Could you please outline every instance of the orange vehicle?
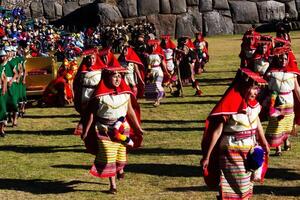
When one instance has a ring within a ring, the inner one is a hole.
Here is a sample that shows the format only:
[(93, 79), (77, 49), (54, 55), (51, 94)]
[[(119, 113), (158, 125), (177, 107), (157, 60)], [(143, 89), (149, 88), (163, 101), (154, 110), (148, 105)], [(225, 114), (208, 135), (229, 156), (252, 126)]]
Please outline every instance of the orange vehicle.
[(38, 96), (42, 95), (49, 82), (56, 78), (57, 72), (57, 66), (56, 62), (53, 57), (34, 57), (30, 58), (26, 58), (25, 64), (25, 68), (27, 73), (26, 82), (26, 86), (27, 96)]

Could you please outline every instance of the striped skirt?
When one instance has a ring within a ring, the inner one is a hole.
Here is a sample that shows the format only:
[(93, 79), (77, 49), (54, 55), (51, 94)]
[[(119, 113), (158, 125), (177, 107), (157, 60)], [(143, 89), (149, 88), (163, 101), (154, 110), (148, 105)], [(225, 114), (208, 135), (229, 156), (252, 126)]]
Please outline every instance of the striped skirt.
[(228, 200), (235, 199), (241, 200), (248, 199), (252, 196), (253, 192), (253, 183), (251, 179), (252, 173), (251, 171), (247, 171), (246, 167), (247, 159), (247, 155), (255, 143), (255, 136), (254, 136), (239, 140), (235, 140), (233, 136), (226, 136), (222, 139), (220, 148), (220, 158), (219, 163), (221, 171), (220, 184), (220, 191), (222, 199), (226, 199)]
[(283, 119), (279, 120), (275, 117), (271, 117), (269, 120), (269, 121), (265, 134), (266, 138), (268, 142), (271, 147), (277, 147), (283, 144), (283, 142), (287, 139), (289, 134), (290, 134), (293, 129), (294, 121), (294, 113), (290, 114), (285, 115)]
[(99, 138), (98, 143), (98, 152), (95, 159), (94, 164), (89, 172), (94, 176), (102, 178), (112, 177), (116, 175), (116, 173), (124, 168), (127, 162), (127, 159), (126, 148), (123, 144), (115, 142), (113, 142), (109, 140), (100, 140)]

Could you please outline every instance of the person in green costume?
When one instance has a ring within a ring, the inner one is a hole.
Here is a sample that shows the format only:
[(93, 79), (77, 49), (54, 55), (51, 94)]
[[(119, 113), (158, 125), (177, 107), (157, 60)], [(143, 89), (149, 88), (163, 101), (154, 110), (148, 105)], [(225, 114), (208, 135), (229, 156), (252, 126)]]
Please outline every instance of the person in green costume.
[(12, 127), (17, 126), (18, 106), (18, 87), (17, 80), (18, 76), (17, 65), (14, 58), (13, 60), (13, 55), (11, 47), (12, 46), (6, 46), (5, 48), (7, 55), (7, 60), (4, 65), (6, 77), (7, 77), (7, 86), (8, 86), (6, 95), (5, 96), (6, 101), (7, 111), (12, 118), (11, 120), (12, 122)]
[(5, 135), (4, 129), (6, 125), (6, 117), (7, 119), (6, 112), (6, 102), (4, 96), (7, 90), (7, 81), (6, 76), (4, 71), (5, 69), (3, 65), (6, 59), (6, 53), (4, 50), (0, 50), (0, 136), (2, 137), (6, 136)]

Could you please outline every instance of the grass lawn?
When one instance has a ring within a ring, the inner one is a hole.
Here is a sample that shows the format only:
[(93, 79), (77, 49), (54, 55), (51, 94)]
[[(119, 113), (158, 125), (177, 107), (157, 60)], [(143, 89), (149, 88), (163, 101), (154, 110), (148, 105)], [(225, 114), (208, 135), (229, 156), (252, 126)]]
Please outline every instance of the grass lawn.
[[(215, 199), (216, 192), (208, 190), (204, 183), (199, 165), (201, 155), (200, 142), (204, 128), (204, 121), (212, 108), (218, 101), (234, 76), (239, 64), (238, 56), (240, 49), (241, 35), (233, 36), (219, 36), (206, 38), (209, 42), (210, 62), (206, 67), (207, 72), (199, 76), (200, 82), (204, 93), (204, 97), (193, 97), (194, 91), (190, 86), (184, 88), (185, 98), (174, 98), (169, 95), (163, 101), (160, 107), (154, 108), (151, 103), (141, 99), (143, 128), (145, 129), (144, 147), (129, 154), (129, 164), (126, 168), (126, 178), (118, 183), (118, 194), (114, 196), (105, 193), (109, 186), (107, 179), (98, 179), (89, 175), (89, 169), (93, 162), (94, 156), (84, 153), (84, 147), (80, 138), (72, 135), (73, 130), (78, 120), (78, 115), (72, 107), (60, 108), (40, 108), (34, 107), (27, 110), (24, 118), (20, 120), (17, 128), (7, 128), (7, 137), (0, 139), (0, 199), (34, 199), (61, 200), (74, 199), (78, 200), (91, 199)], [(270, 157), (270, 167), (263, 185), (257, 184), (254, 190), (255, 195), (253, 199), (300, 199), (300, 142), (298, 136), (291, 139), (293, 146), (292, 151), (287, 152), (281, 157)], [(293, 49), (298, 61), (300, 60), (300, 32), (292, 32)]]

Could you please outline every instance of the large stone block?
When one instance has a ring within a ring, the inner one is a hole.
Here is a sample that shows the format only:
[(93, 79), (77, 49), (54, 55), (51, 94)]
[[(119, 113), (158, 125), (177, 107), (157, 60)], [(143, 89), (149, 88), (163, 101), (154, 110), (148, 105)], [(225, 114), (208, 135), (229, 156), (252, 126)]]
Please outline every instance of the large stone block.
[(252, 24), (234, 24), (234, 34), (242, 34), (246, 32), (246, 31), (252, 27)]
[(171, 10), (172, 13), (174, 14), (178, 14), (185, 13), (187, 9), (186, 1), (184, 0), (170, 0)]
[(299, 13), (300, 11), (300, 0), (295, 0), (296, 6)]
[(118, 7), (124, 18), (133, 17), (137, 16), (138, 15), (137, 10), (137, 1), (135, 0), (120, 0), (118, 4)]
[(170, 14), (171, 12), (170, 0), (160, 0), (160, 13), (165, 14)]
[(275, 20), (280, 20), (284, 18), (285, 14), (285, 4), (283, 3), (278, 2), (274, 1), (271, 0), (271, 1), (258, 2), (257, 5), (258, 10), (261, 23), (262, 22), (269, 22)]
[(153, 14), (158, 14), (160, 10), (159, 8), (160, 4), (159, 5), (159, 0), (137, 0), (138, 14), (140, 16), (145, 16)]
[(128, 18), (124, 18), (124, 23), (129, 23), (127, 24), (133, 25), (138, 22), (140, 22), (146, 20), (147, 20), (146, 16), (142, 16), (140, 17), (136, 17)]
[(93, 2), (93, 0), (79, 0), (78, 2), (80, 6), (88, 4)]
[(197, 32), (202, 32), (202, 15), (198, 10), (198, 8), (189, 8), (188, 12), (177, 16), (176, 25), (176, 37), (187, 36), (194, 37), (194, 34)]
[(44, 14), (45, 18), (48, 19), (55, 19), (56, 16), (55, 11), (55, 1), (51, 0), (53, 1), (49, 0), (43, 0)]
[(110, 4), (102, 3), (98, 3), (98, 9), (99, 23), (105, 25), (107, 25), (113, 23), (119, 23), (123, 21), (122, 15), (121, 14), (117, 6), (112, 5)]
[(216, 11), (211, 11), (213, 12), (208, 12), (203, 14), (204, 32), (208, 35), (228, 34), (233, 34), (234, 30), (233, 24), (231, 18), (221, 15), (220, 13)]
[(30, 5), (31, 14), (33, 18), (35, 18), (42, 17), (44, 13), (43, 12), (43, 4), (40, 2), (32, 2)]
[(169, 34), (173, 37), (175, 36), (176, 20), (176, 15), (166, 14), (159, 14), (157, 15), (151, 15), (147, 16), (147, 20), (152, 23), (153, 23), (156, 29), (157, 38), (158, 37), (160, 37), (160, 35)]
[(259, 21), (259, 17), (256, 4), (257, 3), (245, 1), (230, 1), (229, 4), (231, 8), (232, 14), (232, 19), (234, 23), (258, 23)]
[(289, 19), (293, 19), (294, 20), (298, 19), (298, 12), (297, 10), (295, 1), (289, 1), (291, 2), (287, 2), (286, 5), (286, 13), (290, 14), (289, 15)]
[(199, 4), (199, 0), (186, 0), (187, 6), (198, 6)]
[(55, 2), (54, 6), (55, 8), (55, 12), (56, 16), (60, 17), (63, 16), (63, 9), (62, 5), (58, 4), (60, 3)]
[(79, 2), (69, 2), (63, 5), (63, 15), (65, 16), (71, 13), (80, 8), (79, 4), (77, 3)]
[(213, 8), (219, 10), (227, 10), (229, 9), (229, 5), (227, 0), (213, 0)]
[(212, 0), (200, 0), (199, 4), (199, 8), (200, 12), (205, 12), (212, 11), (213, 9)]

